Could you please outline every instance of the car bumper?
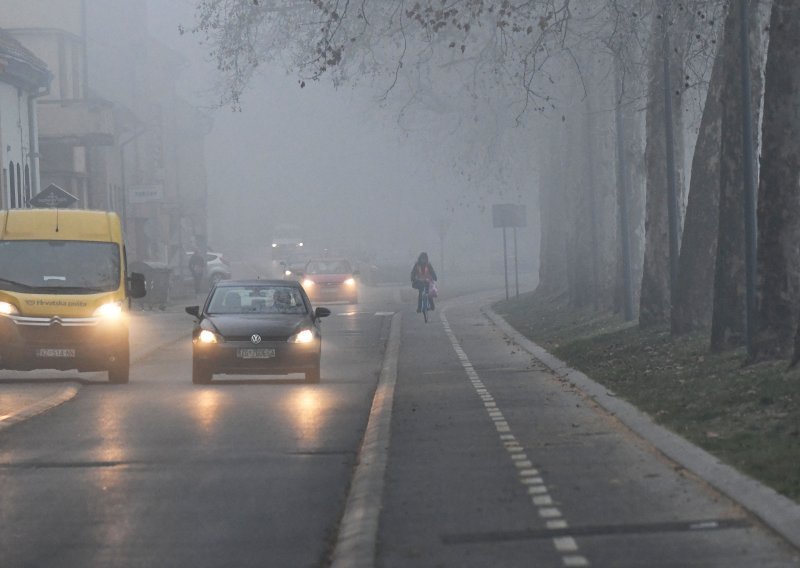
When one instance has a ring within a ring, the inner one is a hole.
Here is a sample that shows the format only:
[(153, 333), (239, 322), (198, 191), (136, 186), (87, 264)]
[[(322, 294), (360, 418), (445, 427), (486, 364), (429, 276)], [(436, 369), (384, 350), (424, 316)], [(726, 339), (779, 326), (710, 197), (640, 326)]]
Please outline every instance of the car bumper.
[(93, 318), (76, 318), (57, 323), (43, 319), (32, 323), (33, 318), (12, 318), (2, 317), (0, 321), (0, 369), (17, 370), (45, 369), (91, 371), (107, 370), (119, 357), (128, 357), (129, 341), (128, 326), (126, 321), (109, 322), (98, 321)]
[[(318, 339), (308, 344), (265, 341), (257, 345), (247, 341), (238, 341), (204, 344), (195, 341), (193, 347), (193, 356), (195, 364), (212, 373), (233, 374), (288, 374), (308, 371), (319, 367), (321, 352), (321, 343)], [(266, 358), (243, 358), (241, 350), (272, 350), (273, 355)]]

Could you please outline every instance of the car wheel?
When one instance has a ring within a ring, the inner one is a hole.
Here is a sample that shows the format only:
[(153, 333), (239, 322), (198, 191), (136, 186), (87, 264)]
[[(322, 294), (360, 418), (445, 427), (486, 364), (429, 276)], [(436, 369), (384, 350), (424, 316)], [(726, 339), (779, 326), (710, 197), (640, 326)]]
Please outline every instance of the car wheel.
[(308, 383), (319, 383), (321, 377), (320, 366), (318, 365), (312, 369), (305, 371), (305, 381)]
[(192, 371), (192, 382), (195, 384), (207, 384), (211, 382), (213, 374), (210, 369), (200, 364), (193, 360)]
[(130, 366), (129, 349), (122, 349), (115, 357), (115, 361), (108, 367), (108, 382), (116, 384), (124, 384), (129, 382), (129, 368)]

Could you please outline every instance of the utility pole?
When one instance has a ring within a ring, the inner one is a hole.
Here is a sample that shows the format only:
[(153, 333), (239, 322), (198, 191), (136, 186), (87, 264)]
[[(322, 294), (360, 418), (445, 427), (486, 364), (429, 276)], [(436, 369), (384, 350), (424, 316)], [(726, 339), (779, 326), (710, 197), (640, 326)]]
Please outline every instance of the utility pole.
[(119, 144), (120, 162), (120, 168), (122, 192), (122, 216), (123, 232), (127, 233), (127, 185), (126, 180), (125, 157), (124, 149), (129, 144), (137, 139), (145, 133), (148, 129), (144, 128), (133, 134), (130, 138)]

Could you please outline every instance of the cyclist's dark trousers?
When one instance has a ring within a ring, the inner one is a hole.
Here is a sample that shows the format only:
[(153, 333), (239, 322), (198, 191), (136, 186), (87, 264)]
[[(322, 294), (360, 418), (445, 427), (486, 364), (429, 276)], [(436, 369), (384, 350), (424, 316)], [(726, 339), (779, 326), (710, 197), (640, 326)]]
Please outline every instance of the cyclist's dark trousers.
[[(427, 281), (421, 280), (417, 280), (412, 283), (412, 287), (418, 290), (418, 297), (417, 312), (421, 312), (422, 308), (422, 292), (428, 285)], [(434, 310), (434, 303), (433, 298), (429, 297), (428, 300), (428, 310)]]

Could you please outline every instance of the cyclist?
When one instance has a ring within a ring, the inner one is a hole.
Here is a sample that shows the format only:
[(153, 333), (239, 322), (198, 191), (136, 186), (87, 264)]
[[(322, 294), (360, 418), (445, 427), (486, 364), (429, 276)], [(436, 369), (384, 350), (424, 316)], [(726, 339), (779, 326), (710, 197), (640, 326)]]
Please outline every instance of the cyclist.
[[(410, 277), (412, 283), (412, 287), (418, 290), (418, 296), (417, 313), (421, 312), (422, 308), (422, 291), (430, 288), (430, 283), (437, 280), (436, 272), (430, 263), (426, 252), (421, 252), (412, 269)], [(428, 304), (430, 310), (434, 310), (434, 305), (433, 298), (429, 297)]]

